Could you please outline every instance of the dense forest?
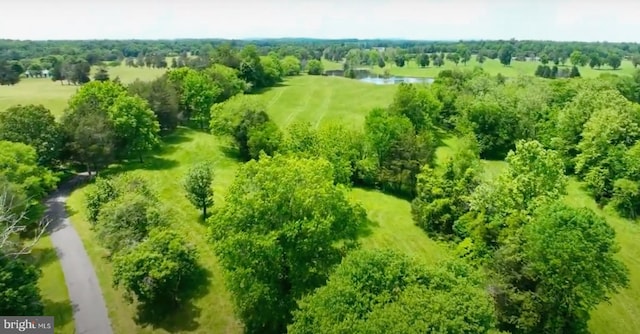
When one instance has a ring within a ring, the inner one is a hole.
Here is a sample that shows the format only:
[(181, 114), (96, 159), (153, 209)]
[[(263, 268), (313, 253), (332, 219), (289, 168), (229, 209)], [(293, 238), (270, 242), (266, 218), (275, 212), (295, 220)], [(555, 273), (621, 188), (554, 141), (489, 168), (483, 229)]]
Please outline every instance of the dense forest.
[[(33, 69), (33, 64), (62, 70), (53, 79), (82, 83), (58, 120), (42, 105), (18, 105), (0, 113), (0, 219), (7, 227), (0, 252), (0, 271), (0, 285), (21, 294), (0, 292), (0, 314), (42, 314), (35, 266), (19, 259), (19, 234), (37, 224), (41, 208), (38, 201), (59, 182), (62, 168), (99, 174), (86, 197), (87, 218), (113, 265), (114, 285), (123, 287), (131, 298), (153, 312), (172, 312), (197, 288), (199, 271), (198, 254), (171, 226), (172, 220), (146, 179), (126, 174), (110, 177), (99, 176), (114, 163), (143, 162), (178, 128), (186, 125), (228, 141), (241, 165), (222, 203), (214, 203), (211, 187), (215, 169), (205, 161), (190, 168), (180, 189), (206, 221), (211, 245), (226, 274), (226, 283), (247, 333), (487, 333), (586, 333), (590, 311), (629, 284), (629, 271), (618, 257), (614, 229), (591, 209), (571, 207), (562, 201), (570, 177), (582, 180), (596, 203), (632, 220), (640, 214), (640, 71), (631, 77), (604, 76), (595, 80), (568, 75), (549, 81), (532, 75), (509, 79), (491, 75), (479, 68), (442, 71), (431, 85), (399, 84), (391, 104), (368, 111), (362, 129), (352, 129), (338, 122), (318, 126), (297, 121), (283, 129), (270, 118), (266, 105), (255, 98), (261, 89), (275, 86), (289, 76), (321, 73), (321, 57), (354, 65), (371, 61), (362, 51), (384, 46), (392, 62), (406, 56), (420, 60), (421, 54), (456, 54), (461, 62), (473, 53), (497, 58), (506, 65), (514, 58), (547, 57), (551, 62), (605, 60), (613, 67), (621, 58), (633, 58), (640, 53), (640, 44), (509, 41), (425, 42), (291, 39), (256, 41), (182, 40), (170, 41), (0, 41), (0, 62), (7, 72)], [(448, 245), (454, 258), (430, 266), (398, 252), (359, 249), (359, 233), (368, 224), (365, 209), (349, 201), (345, 192), (352, 187), (376, 189), (411, 201), (412, 219), (427, 235)], [(166, 74), (152, 81), (136, 81), (126, 85), (116, 80), (83, 78), (83, 66), (124, 59), (131, 66), (171, 67)], [(505, 172), (490, 180), (482, 177), (481, 160), (506, 160)], [(435, 152), (447, 136), (459, 139), (459, 145), (445, 162), (436, 162)], [(165, 58), (175, 58), (175, 67)]]

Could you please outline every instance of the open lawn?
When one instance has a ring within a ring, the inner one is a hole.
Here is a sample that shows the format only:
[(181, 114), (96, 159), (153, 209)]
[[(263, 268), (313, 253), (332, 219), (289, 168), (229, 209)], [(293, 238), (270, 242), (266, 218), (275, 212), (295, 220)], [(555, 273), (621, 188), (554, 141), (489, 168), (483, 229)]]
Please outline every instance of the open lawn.
[(373, 107), (385, 107), (391, 103), (396, 86), (390, 85), (374, 85), (340, 77), (321, 77), (304, 75), (287, 79), (280, 86), (272, 88), (261, 94), (261, 98), (267, 106), (270, 116), (283, 128), (295, 121), (306, 121), (316, 126), (322, 122), (341, 122), (358, 129), (362, 128), (365, 116)]
[[(4, 111), (7, 108), (19, 104), (43, 104), (46, 108), (50, 109), (55, 116), (59, 117), (65, 109), (69, 97), (74, 94), (80, 86), (62, 84), (59, 82), (55, 82), (48, 78), (23, 78), (20, 82), (13, 86), (0, 86), (0, 110)], [(124, 84), (134, 81), (138, 78), (142, 80), (151, 80), (163, 74), (167, 70), (163, 69), (143, 68), (137, 68), (122, 66), (116, 67), (107, 67), (111, 78), (119, 77)]]
[[(460, 64), (456, 65), (450, 61), (445, 61), (444, 67), (436, 67), (431, 64), (428, 67), (422, 68), (414, 61), (406, 62), (405, 67), (398, 67), (394, 64), (387, 63), (385, 68), (381, 68), (377, 66), (370, 68), (375, 73), (382, 74), (388, 69), (391, 74), (397, 76), (422, 77), (436, 77), (440, 71), (447, 69), (471, 69), (477, 66), (481, 67), (488, 73), (495, 76), (499, 73), (507, 77), (516, 77), (520, 75), (534, 75), (536, 69), (541, 63), (533, 61), (512, 61), (511, 66), (504, 66), (497, 60), (488, 59), (482, 64), (477, 63), (474, 56), (466, 65)], [(631, 75), (635, 70), (630, 60), (623, 60), (620, 69), (616, 70), (612, 70), (609, 66), (604, 66), (600, 69), (592, 69), (588, 66), (578, 67), (582, 77), (597, 77), (604, 73), (610, 73), (620, 75)], [(324, 60), (323, 62), (325, 70), (338, 69), (342, 69), (341, 63)], [(570, 70), (571, 66), (568, 62), (566, 68)]]

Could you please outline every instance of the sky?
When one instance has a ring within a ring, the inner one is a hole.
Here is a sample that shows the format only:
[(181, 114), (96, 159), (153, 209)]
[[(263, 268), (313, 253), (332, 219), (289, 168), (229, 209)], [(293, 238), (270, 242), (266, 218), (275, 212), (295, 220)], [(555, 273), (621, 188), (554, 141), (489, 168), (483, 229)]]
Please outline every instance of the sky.
[(163, 39), (186, 38), (223, 38), (228, 39), (296, 37), (329, 38), (393, 38), (426, 40), (517, 39), (580, 41), (640, 42), (640, 0), (438, 0), (169, 0), (6, 0), (2, 5), (3, 16), (0, 20), (0, 39)]

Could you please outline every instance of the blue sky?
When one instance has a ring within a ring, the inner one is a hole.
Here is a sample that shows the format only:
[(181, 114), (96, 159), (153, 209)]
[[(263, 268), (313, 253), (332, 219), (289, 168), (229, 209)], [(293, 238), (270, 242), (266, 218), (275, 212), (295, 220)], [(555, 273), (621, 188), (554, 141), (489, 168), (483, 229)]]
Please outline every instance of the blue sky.
[(640, 42), (640, 0), (555, 0), (364, 0), (360, 1), (348, 0), (152, 0), (9, 0), (2, 4), (3, 12), (16, 15), (3, 14), (0, 23), (0, 38), (21, 39), (133, 39), (287, 37), (346, 38), (396, 38), (442, 40), (475, 39), (525, 39)]

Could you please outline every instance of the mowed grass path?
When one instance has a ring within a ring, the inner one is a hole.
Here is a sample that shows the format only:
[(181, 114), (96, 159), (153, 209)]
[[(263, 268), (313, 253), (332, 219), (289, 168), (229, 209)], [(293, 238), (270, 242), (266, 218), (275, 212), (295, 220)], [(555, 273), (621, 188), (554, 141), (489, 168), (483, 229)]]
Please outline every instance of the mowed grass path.
[(322, 77), (305, 75), (287, 79), (281, 85), (270, 89), (259, 95), (265, 104), (270, 115), (279, 126), (285, 128), (295, 121), (304, 121), (316, 126), (324, 122), (339, 122), (358, 129), (362, 128), (365, 116), (373, 107), (385, 107), (391, 103), (396, 86), (390, 85), (374, 85), (340, 77)]
[[(457, 65), (451, 61), (445, 60), (444, 66), (440, 67), (433, 66), (432, 61), (428, 67), (422, 68), (414, 61), (410, 61), (406, 62), (404, 67), (398, 67), (394, 64), (389, 63), (383, 68), (376, 66), (370, 68), (374, 73), (383, 74), (387, 68), (392, 75), (400, 76), (423, 77), (436, 77), (440, 71), (448, 69), (472, 69), (477, 66), (482, 67), (484, 71), (492, 75), (496, 75), (499, 73), (507, 77), (516, 77), (522, 75), (534, 75), (536, 69), (541, 63), (533, 61), (512, 61), (510, 66), (504, 66), (497, 60), (488, 59), (482, 64), (477, 63), (474, 55), (471, 60), (465, 65), (461, 63)], [(633, 74), (635, 70), (630, 60), (622, 60), (621, 67), (617, 70), (613, 70), (607, 66), (602, 66), (601, 69), (592, 69), (588, 66), (578, 67), (582, 77), (597, 77), (601, 74), (608, 73), (620, 75), (629, 75)], [(325, 69), (342, 69), (342, 64), (335, 62), (324, 60), (323, 64)], [(568, 61), (566, 66), (559, 65), (559, 68), (571, 69), (571, 65)], [(552, 62), (549, 66), (553, 66)]]

